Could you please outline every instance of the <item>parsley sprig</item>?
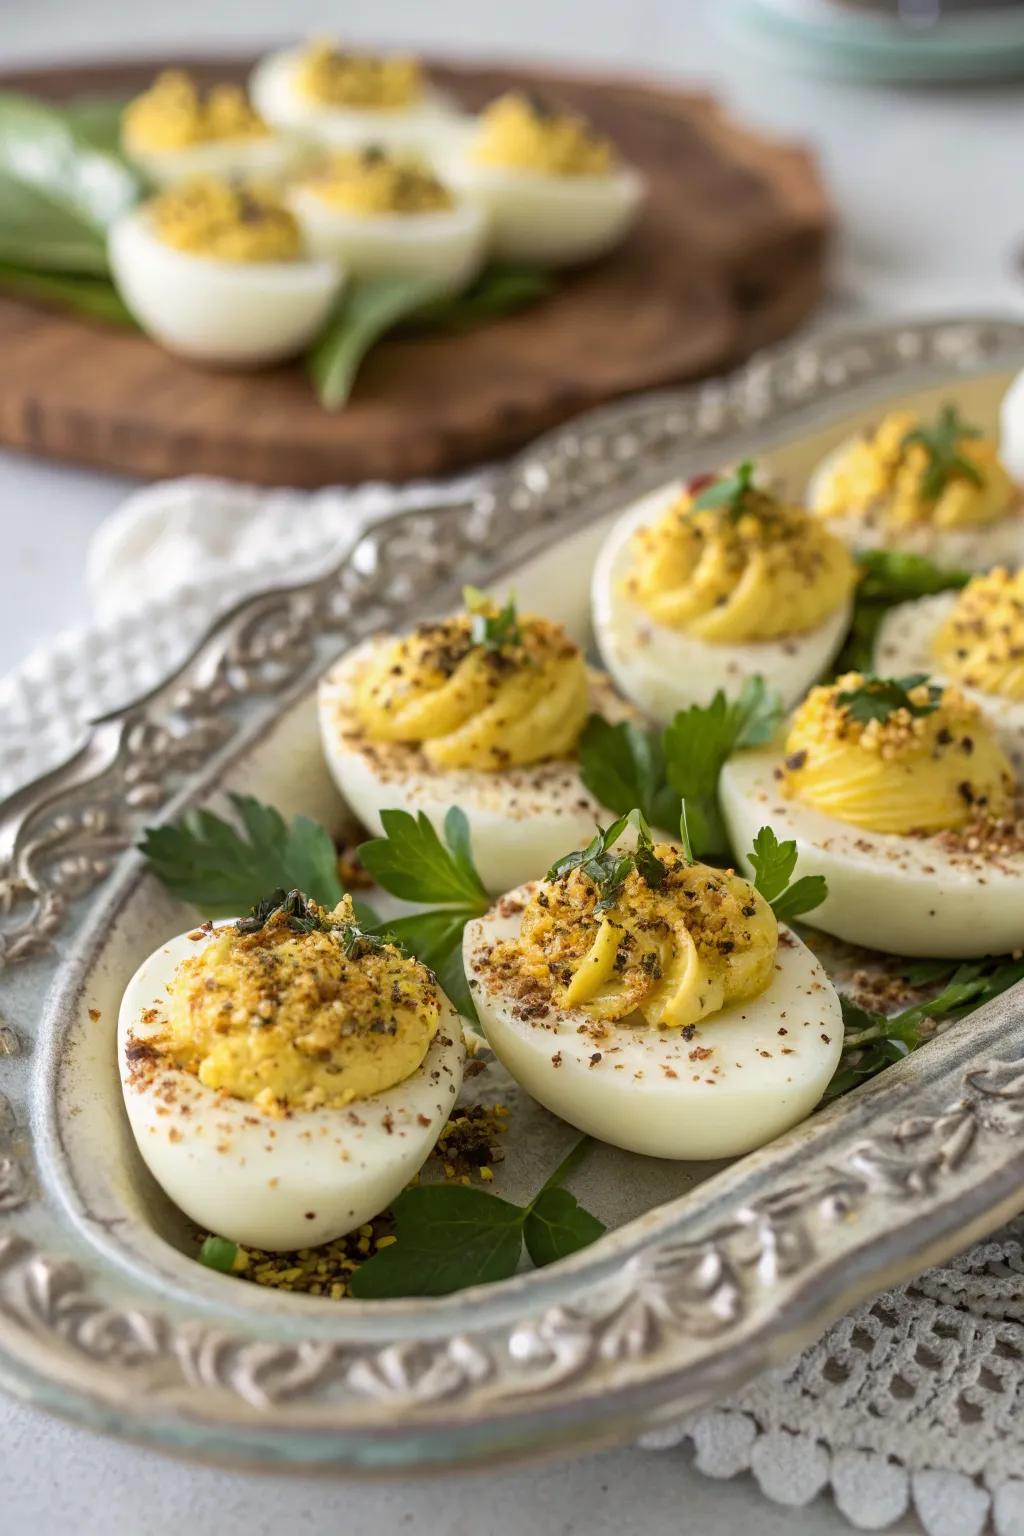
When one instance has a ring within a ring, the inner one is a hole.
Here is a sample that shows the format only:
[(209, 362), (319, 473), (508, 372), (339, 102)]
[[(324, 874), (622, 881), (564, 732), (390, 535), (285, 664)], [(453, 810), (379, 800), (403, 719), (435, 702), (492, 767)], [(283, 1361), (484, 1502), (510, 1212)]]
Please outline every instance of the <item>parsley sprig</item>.
[(702, 856), (729, 856), (728, 840), (718, 804), (718, 782), (723, 765), (734, 752), (766, 743), (773, 735), (783, 714), (781, 698), (757, 675), (747, 680), (738, 698), (730, 702), (720, 689), (707, 707), (696, 705), (679, 712), (663, 731), (646, 729), (628, 721), (614, 726), (596, 714), (588, 720), (579, 745), (580, 773), (585, 785), (602, 805), (621, 815), (638, 808), (650, 824), (673, 832), (680, 822), (681, 802), (686, 801), (688, 823), (695, 851)]
[(799, 856), (795, 840), (779, 841), (771, 826), (762, 826), (756, 835), (748, 858), (755, 873), (754, 888), (769, 902), (778, 920), (787, 924), (820, 906), (827, 897), (827, 885), (824, 875), (804, 876), (792, 882)]
[(504, 606), (498, 609), (486, 592), (473, 586), (465, 586), (463, 590), (463, 600), (471, 619), (471, 638), (473, 643), (491, 651), (500, 651), (503, 647), (521, 644), (522, 636), (514, 597), (509, 595)]
[[(604, 911), (613, 905), (625, 881), (634, 869), (651, 889), (657, 889), (664, 882), (666, 867), (655, 855), (650, 827), (642, 811), (634, 807), (605, 829), (598, 827), (595, 836), (587, 846), (564, 855), (551, 866), (545, 878), (550, 881), (560, 880), (578, 869), (597, 885), (599, 896), (595, 910)], [(629, 827), (634, 827), (636, 834), (635, 846), (627, 851), (615, 852), (615, 846)]]
[(564, 1185), (590, 1148), (590, 1138), (582, 1138), (527, 1205), (520, 1206), (474, 1187), (444, 1184), (420, 1185), (406, 1190), (393, 1204), (398, 1242), (380, 1251), (353, 1273), (350, 1294), (361, 1299), (444, 1295), (470, 1286), (502, 1280), (516, 1273), (524, 1245), (532, 1262), (539, 1268), (586, 1247), (604, 1233), (605, 1225), (580, 1206)]
[[(941, 702), (942, 690), (938, 685), (928, 684), (927, 674), (917, 673), (896, 678), (882, 679), (870, 674), (865, 677), (863, 683), (855, 689), (840, 691), (836, 696), (836, 703), (847, 710), (851, 718), (862, 725), (874, 721), (884, 722), (902, 708), (915, 718), (923, 717), (935, 712)], [(927, 699), (919, 702), (911, 699), (911, 693), (927, 683)]]
[(747, 495), (753, 487), (754, 462), (747, 460), (739, 464), (732, 474), (717, 479), (698, 494), (691, 507), (696, 511), (726, 509), (734, 519), (742, 513)]
[(959, 569), (942, 569), (923, 556), (905, 551), (861, 551), (856, 558), (860, 571), (850, 632), (835, 666), (836, 675), (853, 670), (866, 673), (872, 670), (877, 635), (886, 613), (894, 606), (920, 597), (963, 587), (970, 578), (970, 573)]
[(901, 446), (904, 450), (915, 445), (921, 445), (926, 451), (926, 462), (920, 482), (920, 493), (923, 500), (935, 501), (953, 478), (963, 478), (978, 486), (983, 485), (983, 478), (977, 466), (959, 450), (962, 441), (981, 438), (982, 434), (979, 429), (963, 421), (954, 405), (948, 402), (941, 410), (933, 427), (921, 426), (905, 434)]

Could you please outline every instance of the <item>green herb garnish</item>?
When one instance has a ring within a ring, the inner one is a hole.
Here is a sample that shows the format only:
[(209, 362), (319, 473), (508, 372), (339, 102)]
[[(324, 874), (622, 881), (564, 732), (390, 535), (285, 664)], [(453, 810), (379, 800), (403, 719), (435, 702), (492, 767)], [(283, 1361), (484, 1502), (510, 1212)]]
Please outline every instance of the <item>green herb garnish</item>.
[(539, 268), (499, 264), (492, 264), (485, 269), (469, 288), (461, 293), (428, 300), (409, 319), (408, 328), (415, 331), (442, 331), (449, 334), (456, 334), (515, 312), (547, 297), (555, 291), (557, 283), (552, 274)]
[(322, 918), (319, 911), (300, 890), (294, 888), (287, 892), (282, 888), (277, 888), (268, 896), (254, 904), (249, 915), (236, 923), (236, 930), (242, 934), (251, 934), (261, 931), (276, 913), (281, 912), (285, 915), (286, 925), (292, 933), (309, 933), (317, 931), (331, 932), (331, 925)]
[(406, 1190), (393, 1204), (398, 1242), (379, 1251), (353, 1274), (350, 1286), (352, 1296), (363, 1299), (445, 1295), (471, 1286), (507, 1279), (518, 1269), (524, 1244), (533, 1263), (539, 1268), (586, 1247), (604, 1233), (605, 1225), (581, 1207), (562, 1185), (579, 1164), (591, 1144), (587, 1137), (578, 1142), (528, 1205), (521, 1207), (477, 1188), (455, 1185), (422, 1185)]
[(855, 556), (862, 575), (856, 590), (851, 628), (835, 666), (837, 676), (850, 670), (866, 673), (872, 671), (877, 635), (883, 619), (891, 607), (920, 597), (963, 587), (971, 577), (969, 572), (955, 569), (943, 570), (923, 556), (899, 551), (862, 551)]
[(720, 689), (709, 704), (680, 711), (664, 731), (646, 729), (628, 722), (612, 725), (598, 715), (590, 716), (579, 743), (580, 774), (585, 785), (602, 805), (622, 815), (637, 807), (650, 824), (674, 833), (680, 821), (681, 800), (687, 801), (687, 817), (695, 851), (701, 856), (728, 855), (728, 842), (718, 806), (718, 783), (723, 764), (735, 751), (761, 745), (770, 740), (783, 714), (780, 697), (758, 675), (746, 681), (738, 698), (730, 703)]
[(509, 595), (503, 608), (498, 609), (487, 593), (476, 587), (467, 585), (463, 589), (463, 601), (471, 621), (471, 637), (473, 644), (481, 646), (490, 651), (500, 651), (503, 647), (519, 645), (522, 639), (514, 596)]
[(134, 318), (109, 278), (89, 273), (62, 273), (47, 271), (37, 271), (0, 260), (0, 289), (72, 311), (89, 318), (128, 328), (138, 329)]
[[(605, 829), (598, 827), (595, 837), (585, 848), (574, 850), (563, 856), (552, 865), (545, 878), (549, 881), (561, 880), (578, 869), (597, 885), (599, 897), (595, 910), (602, 911), (613, 905), (628, 875), (635, 869), (645, 883), (652, 889), (658, 889), (664, 881), (667, 868), (654, 854), (652, 834), (646, 819), (639, 809), (633, 808)], [(615, 852), (615, 845), (630, 825), (636, 830), (635, 848), (627, 852)]]
[(842, 1056), (826, 1094), (826, 1099), (836, 1098), (926, 1043), (934, 1034), (929, 1026), (937, 1020), (955, 1020), (965, 1017), (1024, 978), (1024, 958), (998, 957), (976, 961), (962, 962), (929, 961), (908, 965), (903, 977), (910, 985), (941, 984), (941, 990), (927, 1001), (913, 1005), (893, 1015), (866, 1010), (846, 996), (841, 996), (845, 1029)]
[(910, 693), (927, 683), (927, 674), (911, 674), (899, 678), (883, 679), (868, 675), (858, 688), (837, 692), (836, 704), (847, 710), (851, 718), (862, 725), (875, 721), (885, 722), (897, 711), (903, 709), (916, 718), (927, 716), (938, 709), (942, 694), (942, 688), (928, 683), (928, 700), (919, 702), (911, 700)]
[(915, 445), (921, 445), (926, 451), (927, 461), (921, 477), (920, 493), (923, 500), (933, 501), (938, 498), (952, 479), (959, 477), (968, 480), (976, 486), (983, 486), (983, 478), (977, 466), (959, 451), (959, 444), (965, 440), (977, 439), (982, 436), (981, 430), (962, 421), (955, 405), (948, 403), (942, 407), (934, 426), (919, 427), (906, 433), (900, 445), (904, 450)]
[(754, 887), (772, 907), (778, 921), (788, 923), (823, 904), (828, 893), (825, 877), (820, 875), (804, 876), (790, 884), (798, 861), (796, 841), (790, 839), (780, 843), (771, 827), (763, 826), (756, 835), (748, 858), (755, 872)]
[(747, 495), (753, 487), (754, 463), (748, 460), (742, 462), (731, 475), (717, 479), (697, 495), (692, 504), (692, 511), (727, 509), (732, 517), (736, 517), (742, 512)]
[(238, 1245), (232, 1241), (215, 1235), (206, 1236), (202, 1244), (199, 1255), (199, 1262), (212, 1269), (227, 1273), (233, 1272), (239, 1250)]

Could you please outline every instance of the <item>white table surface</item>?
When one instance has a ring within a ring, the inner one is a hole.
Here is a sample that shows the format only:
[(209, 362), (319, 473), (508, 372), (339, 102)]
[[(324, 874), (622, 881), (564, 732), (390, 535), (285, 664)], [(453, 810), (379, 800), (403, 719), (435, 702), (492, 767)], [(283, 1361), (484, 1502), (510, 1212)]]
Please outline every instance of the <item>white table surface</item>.
[[(816, 143), (843, 226), (835, 261), (836, 311), (852, 322), (903, 313), (1017, 310), (1024, 288), (1013, 264), (1024, 239), (1017, 146), (1024, 138), (1024, 87), (876, 91), (769, 70), (717, 25), (727, 0), (384, 0), (368, 9), (348, 0), (173, 0), (0, 0), (0, 66), (201, 45), (231, 50), (291, 29), (405, 43), (472, 55), (506, 54), (653, 72), (710, 84), (748, 121)], [(762, 1501), (749, 1477), (719, 1485), (693, 1471), (688, 1452), (619, 1451), (562, 1465), (486, 1477), (358, 1486), (185, 1467), (69, 1428), (19, 1405), (0, 1401), (0, 1531), (38, 1536), (175, 1536), (184, 1531), (221, 1536), (313, 1536), (351, 1530), (508, 1536), (525, 1529), (542, 1536), (693, 1533), (733, 1536), (803, 1536), (849, 1529), (827, 1500), (790, 1512)], [(57, 629), (88, 617), (81, 570), (90, 534), (132, 482), (0, 454), (0, 522), (4, 553), (0, 591), (0, 672)]]

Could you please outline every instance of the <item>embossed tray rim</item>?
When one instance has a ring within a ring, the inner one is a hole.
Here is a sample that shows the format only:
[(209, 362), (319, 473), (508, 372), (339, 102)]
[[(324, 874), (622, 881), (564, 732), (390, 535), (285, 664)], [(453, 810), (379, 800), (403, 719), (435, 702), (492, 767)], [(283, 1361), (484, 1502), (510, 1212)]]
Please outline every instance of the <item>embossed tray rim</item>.
[[(231, 1308), (216, 1293), (220, 1277), (196, 1275), (195, 1300), (235, 1331), (110, 1302), (91, 1289), (81, 1261), (48, 1258), (45, 1243), (66, 1237), (51, 1189), (35, 1194), (26, 1128), (40, 1130), (39, 1096), (54, 1089), (58, 1031), (34, 1062), (12, 1061), (11, 1116), (0, 1098), (0, 1380), (10, 1388), (84, 1422), (200, 1456), (365, 1470), (486, 1460), (617, 1440), (721, 1393), (789, 1351), (844, 1307), (995, 1224), (1018, 1207), (1023, 1159), (1006, 1133), (1024, 1122), (1024, 1026), (1018, 999), (1009, 994), (943, 1039), (763, 1152), (734, 1165), (690, 1197), (684, 1238), (674, 1201), (555, 1269), (435, 1302), (345, 1306), (343, 1317), (314, 1326), (311, 1309)], [(487, 480), (474, 498), (407, 513), (385, 528), (371, 529), (328, 576), (256, 596), (216, 625), (175, 678), (98, 725), (77, 757), (0, 807), (0, 911), (7, 915), (3, 949), (16, 983), (11, 1018), (27, 1019), (46, 989), (48, 1021), (66, 1016), (101, 935), (140, 882), (139, 860), (129, 855), (90, 917), (73, 898), (103, 877), (136, 809), (149, 821), (208, 795), (230, 766), (306, 692), (322, 661), (308, 628), (329, 614), (346, 644), (377, 621), (369, 608), (353, 623), (353, 609), (385, 597), (391, 613), (440, 604), (456, 584), (443, 553), (455, 541), (460, 574), (488, 578), (581, 528), (595, 511), (658, 484), (701, 451), (725, 454), (854, 408), (858, 401), (950, 375), (1007, 368), (1024, 354), (1024, 324), (970, 319), (911, 324), (801, 344), (754, 362), (729, 381), (629, 400), (557, 429)], [(411, 598), (402, 539), (434, 556)], [(125, 821), (106, 825), (89, 806), (118, 789)], [(69, 959), (60, 984), (40, 941), (59, 939)], [(863, 1230), (828, 1253), (815, 1248), (850, 1222)], [(518, 519), (521, 533), (507, 546), (501, 517)], [(902, 1108), (911, 1093), (917, 1113), (908, 1131)], [(135, 1412), (139, 1392), (148, 1393), (146, 1423)], [(398, 1325), (422, 1317), (418, 1333)]]

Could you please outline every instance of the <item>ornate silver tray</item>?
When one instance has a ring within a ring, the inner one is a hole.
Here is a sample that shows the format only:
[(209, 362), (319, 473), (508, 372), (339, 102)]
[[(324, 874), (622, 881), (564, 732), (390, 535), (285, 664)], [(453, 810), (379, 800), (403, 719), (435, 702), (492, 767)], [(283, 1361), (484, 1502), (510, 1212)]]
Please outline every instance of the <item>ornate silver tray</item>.
[(952, 387), (976, 415), (991, 418), (1006, 379), (1024, 360), (1024, 323), (953, 319), (804, 344), (751, 364), (732, 380), (624, 402), (547, 436), (462, 501), (445, 499), (366, 532), (326, 577), (247, 600), (212, 631), (177, 675), (124, 711), (98, 722), (77, 757), (0, 805), (0, 1384), (85, 1424), (190, 1455), (240, 1462), (370, 1471), (477, 1463), (625, 1440), (726, 1393), (809, 1340), (846, 1307), (965, 1245), (1024, 1206), (1024, 997), (1018, 988), (772, 1145), (727, 1167), (650, 1164), (650, 1178), (597, 1158), (592, 1205), (614, 1207), (611, 1231), (594, 1247), (549, 1269), (441, 1300), (339, 1304), (267, 1291), (203, 1269), (184, 1253), (178, 1219), (142, 1170), (122, 1116), (113, 1045), (119, 990), (141, 956), (192, 919), (146, 876), (132, 847), (142, 826), (238, 787), (336, 824), (341, 813), (316, 752), (311, 687), (327, 660), (370, 631), (446, 605), (463, 581), (487, 582), (514, 571), (519, 596), (582, 628), (590, 557), (614, 508), (661, 482), (755, 449), (783, 474), (800, 476), (818, 454), (892, 397), (939, 398)]

